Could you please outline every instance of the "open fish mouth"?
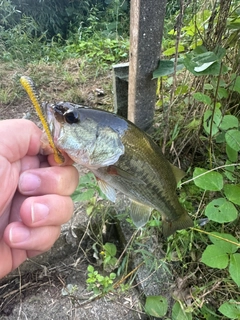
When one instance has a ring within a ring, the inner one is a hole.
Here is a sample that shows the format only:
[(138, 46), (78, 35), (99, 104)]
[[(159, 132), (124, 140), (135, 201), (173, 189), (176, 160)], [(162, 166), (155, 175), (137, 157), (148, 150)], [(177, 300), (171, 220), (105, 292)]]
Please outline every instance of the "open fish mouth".
[(60, 134), (62, 125), (61, 122), (57, 121), (55, 115), (55, 104), (43, 103), (42, 106), (43, 111), (47, 121), (51, 133), (53, 138), (54, 144), (56, 144), (56, 142)]

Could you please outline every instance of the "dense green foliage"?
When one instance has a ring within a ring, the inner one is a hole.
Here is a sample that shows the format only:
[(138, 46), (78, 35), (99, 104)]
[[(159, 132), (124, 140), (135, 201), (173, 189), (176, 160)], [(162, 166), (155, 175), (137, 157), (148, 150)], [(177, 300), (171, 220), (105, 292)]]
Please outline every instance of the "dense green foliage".
[[(239, 64), (240, 46), (237, 40), (240, 33), (240, 7), (236, 1), (217, 1), (213, 4), (198, 3), (198, 8), (191, 7), (183, 9), (183, 15), (179, 14), (177, 24), (165, 34), (163, 56), (158, 69), (153, 75), (161, 80), (160, 98), (158, 102), (161, 117), (165, 120), (164, 125), (170, 130), (162, 138), (163, 147), (167, 150), (171, 147), (180, 162), (188, 166), (194, 177), (183, 183), (187, 187), (182, 194), (184, 205), (191, 207), (184, 197), (185, 192), (191, 192), (191, 198), (195, 201), (199, 199), (197, 218), (208, 217), (209, 221), (203, 232), (208, 235), (209, 240), (196, 234), (188, 238), (192, 256), (197, 254), (199, 245), (202, 249), (198, 269), (205, 265), (216, 270), (225, 270), (216, 277), (211, 277), (212, 282), (202, 283), (202, 287), (198, 284), (192, 291), (193, 303), (189, 305), (181, 302), (182, 317), (179, 313), (176, 319), (235, 319), (240, 318), (239, 297), (231, 292), (237, 292), (240, 285), (239, 220), (239, 207), (240, 183), (239, 174), (240, 128), (239, 123), (240, 73)], [(195, 263), (195, 257), (191, 263), (186, 261), (186, 237), (183, 245), (183, 234), (179, 239), (175, 238), (169, 247), (170, 260), (174, 250), (177, 254), (178, 259), (188, 266), (188, 272)], [(217, 309), (211, 297), (207, 300), (198, 298), (208, 290), (218, 302)], [(195, 9), (195, 14), (189, 14), (189, 9)], [(184, 156), (188, 156), (188, 162), (184, 163)], [(219, 286), (219, 293), (215, 291), (215, 285)], [(168, 88), (171, 94), (166, 94)], [(197, 271), (192, 272), (197, 275)]]
[[(23, 63), (42, 60), (47, 61), (54, 61), (79, 56), (83, 53), (87, 55), (91, 53), (95, 56), (96, 60), (101, 57), (100, 62), (117, 60), (126, 57), (127, 45), (122, 43), (118, 38), (122, 35), (128, 34), (129, 18), (129, 5), (126, 0), (121, 4), (119, 0), (105, 1), (65, 1), (49, 1), (31, 0), (23, 2), (17, 0), (13, 1), (3, 0), (0, 7), (0, 46), (2, 53), (1, 59), (5, 61), (10, 61), (15, 59), (22, 60)], [(99, 51), (96, 57), (93, 46)], [(106, 52), (105, 58), (103, 57)]]
[[(58, 34), (61, 38), (65, 39), (69, 36), (69, 32), (74, 32), (83, 27), (92, 27), (91, 15), (93, 11), (97, 11), (98, 27), (100, 31), (102, 27), (114, 30), (117, 29), (119, 33), (122, 27), (123, 27), (121, 17), (128, 11), (129, 7), (128, 0), (121, 3), (117, 0), (90, 0), (75, 0), (71, 1), (65, 0), (27, 0), (23, 1), (19, 0), (4, 0), (1, 2), (0, 13), (0, 25), (6, 29), (10, 29), (17, 25), (27, 17), (32, 19), (35, 23), (35, 26), (32, 35), (41, 34), (46, 33), (48, 40)], [(120, 29), (115, 25), (120, 24)]]

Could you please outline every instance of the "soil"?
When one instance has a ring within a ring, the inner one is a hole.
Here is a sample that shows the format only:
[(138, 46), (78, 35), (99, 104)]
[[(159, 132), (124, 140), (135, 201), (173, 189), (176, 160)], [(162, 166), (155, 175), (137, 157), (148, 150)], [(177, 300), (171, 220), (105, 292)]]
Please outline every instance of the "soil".
[[(61, 236), (49, 252), (26, 262), (22, 266), (0, 282), (0, 319), (5, 320), (28, 319), (57, 319), (103, 320), (124, 319), (134, 320), (141, 319), (147, 319), (145, 314), (141, 310), (139, 303), (139, 294), (136, 289), (132, 289), (122, 294), (112, 293), (102, 296), (96, 297), (90, 292), (86, 290), (86, 286), (87, 268), (91, 254), (86, 258), (86, 250), (90, 251), (92, 243), (88, 237), (83, 241), (83, 229), (79, 235), (81, 238), (77, 238), (70, 240), (70, 231), (72, 227), (76, 223), (76, 219), (81, 221), (82, 227), (86, 221), (86, 213), (82, 210), (78, 210), (70, 223), (64, 226)], [(78, 226), (75, 230), (75, 233), (81, 229), (78, 221)], [(81, 250), (79, 250), (79, 241), (75, 240), (81, 240)]]

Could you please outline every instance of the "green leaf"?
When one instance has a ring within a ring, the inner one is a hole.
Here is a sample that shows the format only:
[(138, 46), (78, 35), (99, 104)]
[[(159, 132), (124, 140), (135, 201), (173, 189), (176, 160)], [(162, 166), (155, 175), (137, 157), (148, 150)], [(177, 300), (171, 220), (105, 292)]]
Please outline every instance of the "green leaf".
[(238, 76), (235, 81), (233, 89), (233, 91), (237, 91), (236, 92), (240, 93), (240, 76)]
[[(207, 52), (208, 52), (207, 48), (202, 45), (198, 46), (197, 46), (194, 51), (195, 55), (201, 54)], [(184, 30), (184, 27), (183, 28)]]
[(215, 311), (214, 307), (210, 305), (209, 306), (207, 302), (204, 304), (203, 305), (201, 309), (201, 314), (204, 315), (204, 319), (209, 320), (215, 320), (219, 319), (219, 317), (215, 312)]
[(230, 201), (238, 205), (240, 205), (240, 185), (226, 184), (224, 186), (224, 191), (225, 195), (229, 201)]
[(200, 92), (197, 92), (193, 94), (194, 99), (198, 101), (205, 103), (203, 104), (211, 105), (211, 98), (207, 95)]
[(228, 165), (225, 169), (224, 174), (232, 183), (236, 181), (236, 176), (234, 174), (235, 170), (235, 166), (234, 165), (230, 166), (228, 166), (232, 164), (232, 162), (228, 160), (226, 160), (226, 165)]
[(111, 258), (110, 254), (109, 256), (108, 254), (104, 259), (104, 263), (107, 264), (110, 262)]
[[(185, 55), (183, 62), (187, 70), (188, 70), (193, 74), (196, 76), (209, 75), (219, 75), (220, 71), (223, 74), (227, 72), (228, 68), (224, 65), (221, 64), (221, 59), (213, 52), (206, 52), (198, 54), (195, 49), (194, 52), (189, 53)], [(197, 70), (201, 70), (198, 68), (202, 68), (204, 70), (196, 72), (195, 68), (197, 68)]]
[[(170, 48), (169, 48), (164, 51), (163, 50), (163, 55), (168, 56), (174, 55), (176, 52), (176, 48), (175, 46)], [(178, 52), (183, 52), (185, 49), (183, 45), (179, 44), (178, 47)]]
[(205, 212), (205, 214), (210, 220), (215, 221), (219, 223), (225, 223), (233, 221), (237, 218), (238, 214), (238, 212), (234, 205), (230, 202), (228, 201), (224, 198), (217, 198), (219, 199), (215, 199), (209, 203), (206, 207)]
[(73, 193), (71, 197), (73, 201), (89, 201), (95, 194), (95, 190), (91, 189), (87, 189), (89, 190), (83, 191), (77, 190)]
[(227, 28), (230, 29), (235, 29), (239, 30), (240, 28), (240, 18), (236, 19), (238, 18), (234, 18), (233, 20), (228, 22)]
[(225, 316), (231, 319), (239, 319), (240, 317), (240, 307), (239, 303), (233, 300), (228, 301), (230, 302), (225, 302), (220, 306), (218, 310)]
[(189, 86), (187, 85), (181, 85), (177, 86), (177, 87), (175, 91), (175, 95), (182, 95), (188, 92), (189, 92)]
[(233, 149), (227, 144), (226, 145), (226, 152), (228, 157), (231, 162), (236, 162), (238, 158), (238, 151), (237, 151)]
[[(233, 236), (230, 234), (214, 232), (210, 232), (212, 233), (208, 236), (214, 245), (221, 247), (222, 251), (223, 251), (226, 253), (234, 253), (238, 250), (239, 246), (238, 240)], [(214, 236), (217, 236), (227, 240), (228, 240), (232, 241), (231, 242), (227, 242), (227, 241), (220, 239)], [(230, 243), (233, 242), (237, 244), (236, 245), (232, 243)]]
[[(172, 74), (174, 71), (174, 62), (171, 60), (160, 60), (158, 66), (156, 70), (154, 70), (153, 75), (153, 79), (168, 75)], [(177, 72), (178, 71), (184, 68), (184, 65), (180, 62), (179, 61), (176, 67)]]
[(222, 47), (218, 46), (214, 49), (214, 52), (218, 58), (219, 61), (221, 61), (226, 54), (226, 49)]
[(208, 266), (214, 268), (221, 269), (225, 269), (228, 265), (228, 263), (229, 259), (227, 254), (219, 247), (215, 245), (208, 245), (204, 251), (202, 255), (202, 262), (206, 264)]
[(174, 55), (176, 50), (176, 48), (175, 47), (171, 47), (169, 48), (164, 51), (163, 50), (163, 55), (168, 56)]
[(201, 72), (207, 69), (214, 63), (216, 62), (214, 61), (210, 61), (212, 62), (206, 62), (200, 65), (201, 66), (196, 66), (194, 69), (195, 72)]
[(94, 267), (92, 265), (88, 265), (87, 269), (89, 273), (90, 271), (91, 273), (94, 272)]
[(96, 183), (96, 179), (93, 173), (89, 172), (90, 173), (84, 174), (84, 175), (80, 177), (80, 185), (83, 185)]
[(225, 132), (220, 132), (216, 135), (216, 139), (215, 137), (216, 140), (216, 143), (224, 143), (225, 141)]
[(207, 90), (213, 90), (213, 86), (214, 85), (207, 83), (204, 84), (204, 89)]
[(203, 126), (204, 126), (205, 131), (209, 134), (211, 133), (213, 137), (219, 130), (219, 126), (221, 122), (222, 118), (221, 110), (217, 109), (214, 111), (214, 115), (213, 112), (211, 110), (207, 110), (204, 114)]
[[(223, 178), (221, 174), (217, 172), (211, 171), (210, 173), (208, 170), (201, 168), (195, 168), (194, 173), (193, 171), (194, 182), (196, 186), (205, 190), (214, 191), (220, 191), (223, 187)], [(202, 174), (204, 174), (203, 175), (197, 178), (196, 177), (200, 175)]]
[(88, 216), (91, 215), (92, 211), (93, 213), (94, 205), (89, 205), (88, 207), (87, 205), (86, 212)]
[(173, 305), (172, 312), (172, 318), (170, 319), (175, 320), (192, 320), (192, 313), (189, 313), (185, 312), (185, 311), (181, 306), (179, 302), (178, 301)]
[(232, 129), (227, 131), (225, 136), (227, 144), (234, 150), (236, 151), (240, 151), (240, 131), (236, 130), (237, 129)]
[(217, 92), (219, 99), (226, 98), (227, 98), (229, 94), (228, 95), (228, 90), (224, 89), (226, 88), (219, 87)]
[(113, 280), (116, 278), (116, 274), (114, 273), (110, 273), (110, 279)]
[[(114, 267), (116, 264), (118, 260), (116, 257), (112, 257), (109, 261), (108, 263), (109, 265)], [(105, 261), (104, 262), (105, 264)]]
[(240, 287), (240, 253), (235, 253), (230, 256), (229, 272), (232, 278), (236, 284)]
[(115, 244), (111, 243), (108, 243), (108, 242), (104, 244), (103, 247), (104, 249), (107, 253), (109, 255), (112, 257), (114, 257), (116, 254), (117, 250)]
[(166, 315), (168, 307), (168, 303), (166, 298), (160, 295), (158, 296), (148, 296), (146, 300), (145, 306), (145, 310), (148, 315), (155, 317), (162, 317)]
[(199, 54), (193, 59), (197, 64), (199, 66), (203, 65), (205, 63), (215, 62), (219, 59), (218, 58), (214, 52), (208, 51), (200, 54)]

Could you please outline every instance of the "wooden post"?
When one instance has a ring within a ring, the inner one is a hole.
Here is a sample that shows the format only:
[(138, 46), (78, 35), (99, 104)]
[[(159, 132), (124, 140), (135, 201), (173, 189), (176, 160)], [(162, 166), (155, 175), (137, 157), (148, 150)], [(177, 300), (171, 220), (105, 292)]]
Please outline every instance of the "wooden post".
[(153, 122), (156, 98), (156, 90), (157, 80), (152, 80), (152, 73), (157, 67), (160, 56), (161, 42), (162, 38), (165, 10), (165, 4), (166, 0), (131, 0), (130, 19), (130, 43), (129, 66), (129, 78), (128, 101), (128, 119), (133, 122), (142, 129), (146, 130), (150, 128)]

